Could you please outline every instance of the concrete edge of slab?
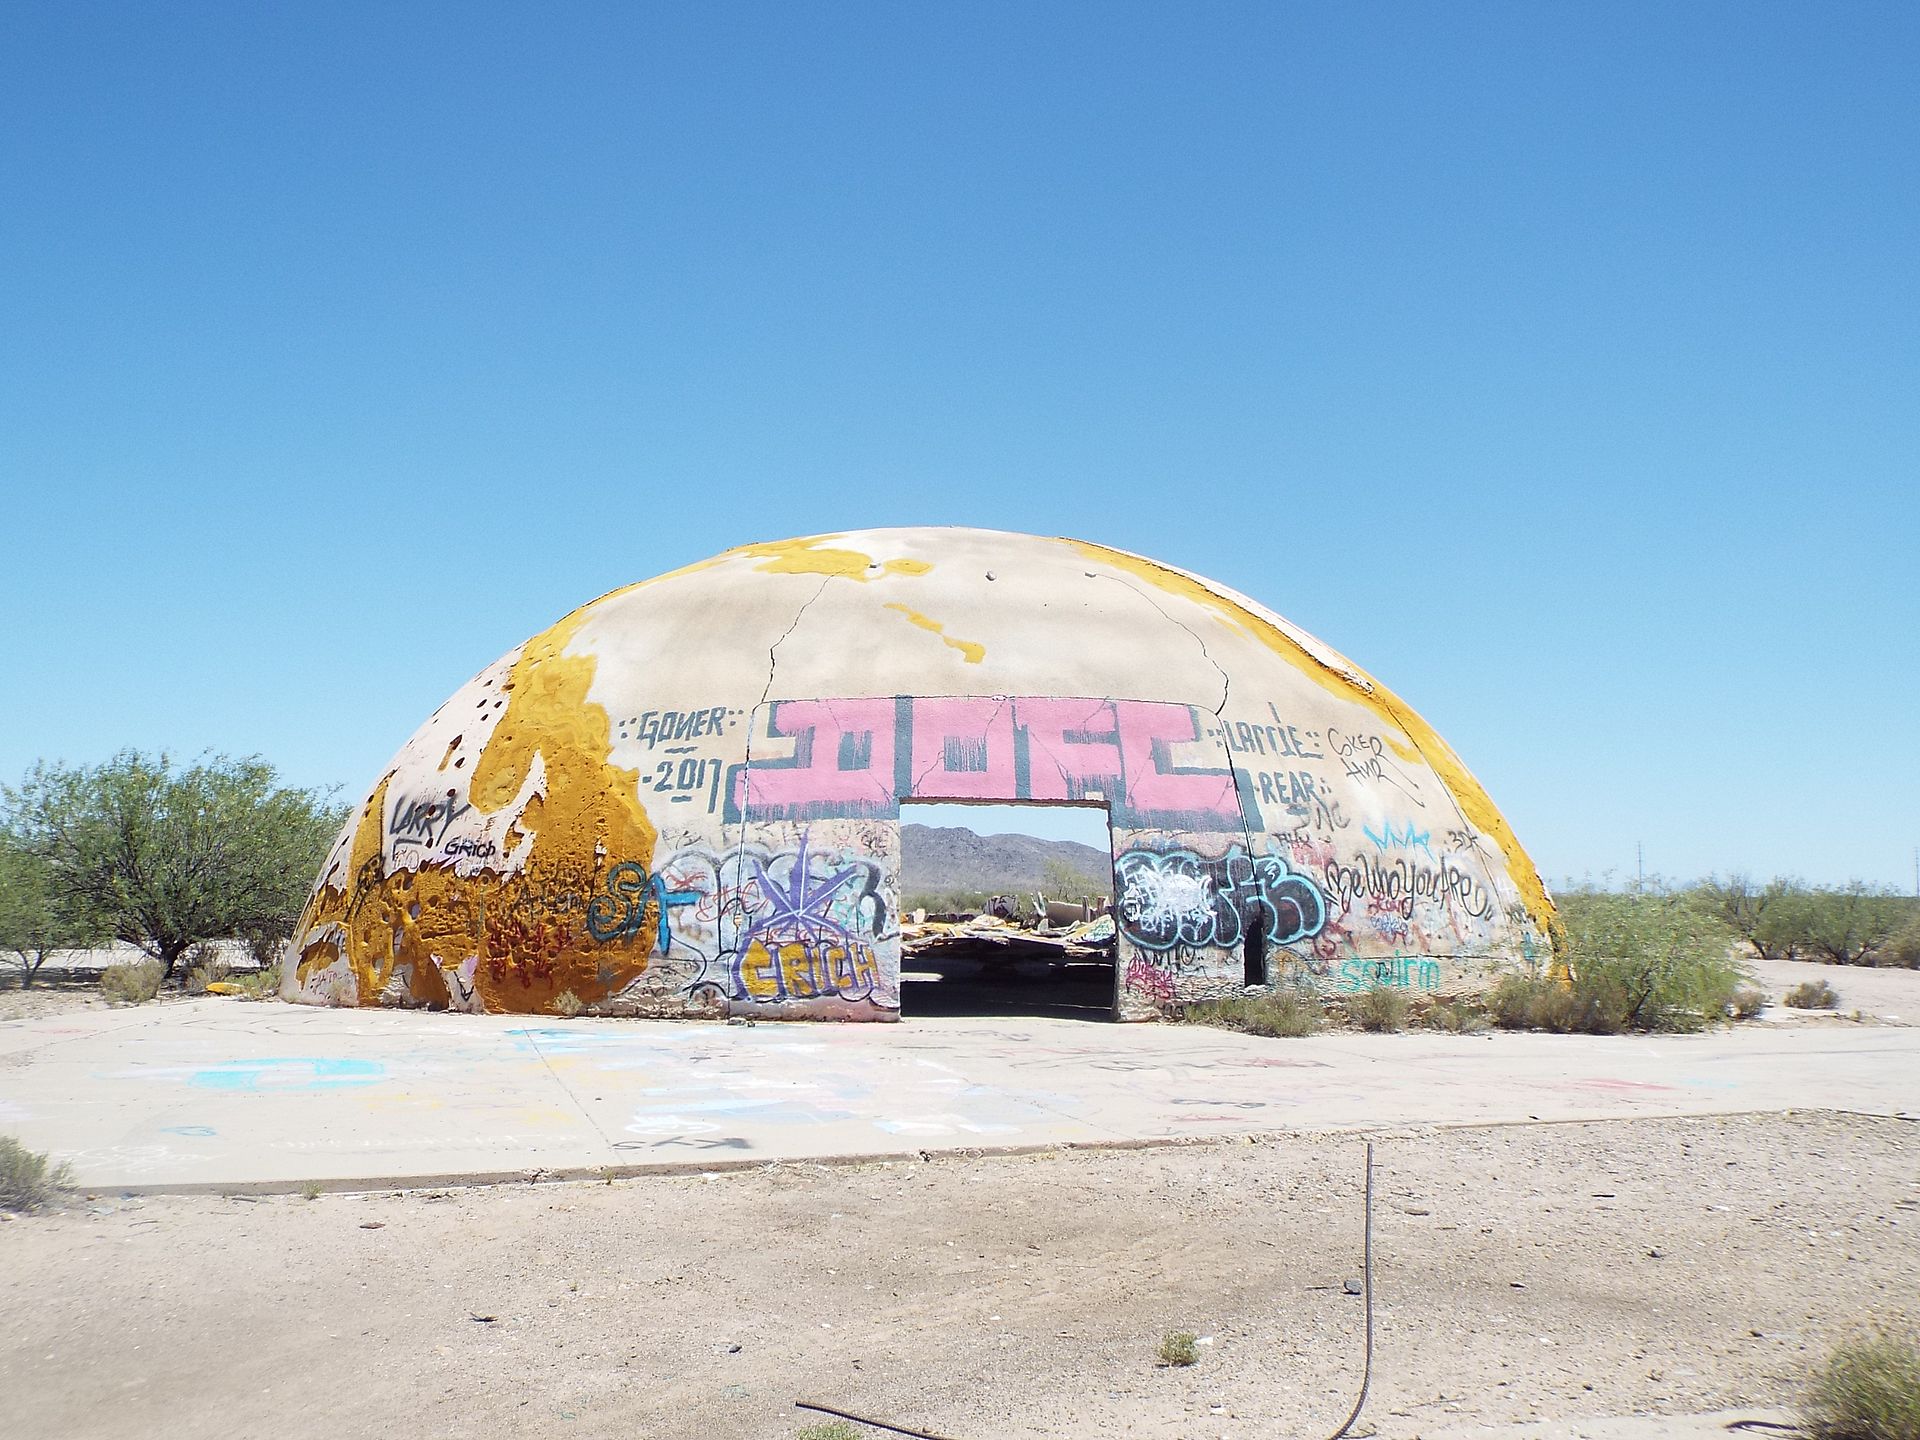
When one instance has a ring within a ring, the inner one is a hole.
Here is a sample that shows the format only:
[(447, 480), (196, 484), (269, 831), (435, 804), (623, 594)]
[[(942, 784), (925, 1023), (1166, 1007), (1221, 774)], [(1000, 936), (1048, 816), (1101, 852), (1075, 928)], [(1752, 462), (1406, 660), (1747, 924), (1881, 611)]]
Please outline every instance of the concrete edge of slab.
[(266, 1196), (291, 1194), (396, 1192), (541, 1184), (572, 1184), (658, 1177), (666, 1178), (787, 1169), (822, 1169), (943, 1160), (964, 1161), (1078, 1153), (1099, 1153), (1270, 1144), (1289, 1139), (1349, 1137), (1359, 1139), (1413, 1138), (1432, 1133), (1652, 1121), (1692, 1121), (1760, 1116), (1843, 1115), (1920, 1122), (1920, 1114), (1830, 1107), (1794, 1107), (1636, 1115), (1602, 1114), (1535, 1119), (1316, 1127), (1304, 1126), (1203, 1136), (1145, 1137), (985, 1146), (916, 1147), (897, 1151), (868, 1151), (770, 1159), (748, 1158), (562, 1166), (402, 1175), (155, 1184), (82, 1184), (69, 1187), (76, 1195), (169, 1196)]

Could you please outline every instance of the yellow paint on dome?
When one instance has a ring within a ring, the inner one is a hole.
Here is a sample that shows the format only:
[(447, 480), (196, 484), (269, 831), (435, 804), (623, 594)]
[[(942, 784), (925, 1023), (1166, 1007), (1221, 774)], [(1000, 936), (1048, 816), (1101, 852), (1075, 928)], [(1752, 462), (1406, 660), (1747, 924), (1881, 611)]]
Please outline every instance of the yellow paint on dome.
[(929, 572), (933, 567), (929, 561), (901, 558), (878, 562), (864, 552), (840, 548), (821, 548), (824, 542), (842, 538), (838, 533), (782, 541), (758, 543), (737, 547), (724, 553), (722, 559), (737, 556), (762, 561), (755, 568), (763, 572), (789, 574), (814, 574), (865, 582), (888, 575), (918, 576)]
[(915, 626), (939, 636), (945, 645), (960, 652), (967, 664), (978, 664), (985, 658), (986, 647), (980, 643), (960, 640), (946, 635), (943, 624), (901, 603), (891, 601), (884, 608), (903, 614)]
[[(599, 942), (586, 928), (587, 907), (606, 890), (608, 871), (623, 860), (649, 866), (657, 835), (638, 799), (638, 773), (611, 764), (610, 717), (588, 697), (596, 666), (594, 658), (563, 653), (593, 607), (589, 604), (526, 644), (502, 686), (508, 703), (472, 770), (467, 802), (484, 813), (497, 813), (517, 801), (538, 768), (543, 779), (514, 821), (508, 853), (528, 834), (533, 840), (518, 872), (458, 875), (449, 861), (386, 871), (382, 841), (390, 774), (370, 797), (354, 833), (344, 889), (326, 886), (310, 903), (301, 927), (340, 925), (345, 932), (345, 956), (355, 975), (360, 1003), (374, 1003), (403, 966), (409, 999), (424, 1006), (452, 1004), (449, 976), (470, 959), (470, 984), (489, 1011), (548, 1011), (563, 992), (589, 1006), (618, 992), (644, 971), (658, 932), (657, 908), (630, 934)], [(299, 966), (302, 979), (340, 957), (341, 947), (329, 938), (307, 946)]]
[(1388, 736), (1383, 737), (1404, 759), (1418, 757), (1433, 770), (1455, 799), (1468, 823), (1500, 845), (1508, 874), (1543, 934), (1555, 933), (1556, 912), (1538, 873), (1510, 826), (1487, 793), (1446, 742), (1412, 708), (1363, 670), (1348, 674), (1329, 665), (1279, 627), (1192, 576), (1141, 557), (1090, 542), (1062, 540), (1085, 557), (1141, 578), (1161, 591), (1198, 604), (1226, 624), (1261, 643), (1336, 696), (1360, 704), (1407, 736), (1415, 753), (1409, 753)]

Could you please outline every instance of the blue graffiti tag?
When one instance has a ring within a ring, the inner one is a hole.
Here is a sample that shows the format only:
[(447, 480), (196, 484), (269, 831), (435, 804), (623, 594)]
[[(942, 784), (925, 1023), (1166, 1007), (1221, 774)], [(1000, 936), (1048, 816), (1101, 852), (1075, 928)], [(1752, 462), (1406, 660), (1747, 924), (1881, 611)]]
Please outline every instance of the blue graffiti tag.
[(189, 1076), (189, 1083), (197, 1087), (245, 1093), (324, 1090), (374, 1084), (384, 1078), (386, 1072), (383, 1063), (359, 1059), (316, 1057), (277, 1057), (254, 1060), (231, 1061), (201, 1069)]
[(1376, 833), (1371, 827), (1363, 826), (1362, 830), (1367, 839), (1381, 852), (1396, 848), (1419, 851), (1425, 853), (1429, 860), (1435, 859), (1431, 846), (1431, 831), (1418, 830), (1410, 823), (1398, 828), (1390, 821), (1382, 827), (1384, 833)]
[(696, 890), (669, 890), (660, 874), (650, 875), (638, 862), (624, 861), (613, 866), (606, 877), (604, 894), (593, 896), (586, 907), (585, 924), (594, 941), (606, 943), (633, 938), (645, 930), (650, 921), (658, 920), (657, 950), (663, 956), (670, 953), (672, 941), (671, 914), (673, 907), (694, 904), (701, 898)]

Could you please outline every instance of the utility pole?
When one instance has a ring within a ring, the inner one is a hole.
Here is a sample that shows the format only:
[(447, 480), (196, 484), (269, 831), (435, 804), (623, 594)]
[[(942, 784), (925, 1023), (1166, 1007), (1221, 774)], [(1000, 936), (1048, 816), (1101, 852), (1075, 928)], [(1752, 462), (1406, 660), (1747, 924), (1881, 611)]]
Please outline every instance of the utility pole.
[(1644, 890), (1644, 842), (1636, 841), (1636, 892)]

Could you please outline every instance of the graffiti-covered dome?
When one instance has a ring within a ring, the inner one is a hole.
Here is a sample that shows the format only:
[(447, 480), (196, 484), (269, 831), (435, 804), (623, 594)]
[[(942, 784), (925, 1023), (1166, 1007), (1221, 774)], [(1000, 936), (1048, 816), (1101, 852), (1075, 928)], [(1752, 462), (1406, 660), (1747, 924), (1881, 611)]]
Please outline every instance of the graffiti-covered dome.
[(1250, 599), (1191, 573), (1094, 543), (966, 528), (873, 530), (746, 546), (601, 597), (505, 655), (457, 691), (398, 752), (332, 847), (293, 940), (283, 985), (289, 1000), (520, 1012), (894, 1018), (900, 1001), (899, 808), (903, 800), (1037, 801), (1105, 806), (1111, 825), (1117, 934), (1115, 1013), (1133, 1019), (1254, 983), (1456, 990), (1545, 954), (1551, 907), (1537, 873), (1500, 813), (1444, 741), (1407, 705), (1347, 659)]

